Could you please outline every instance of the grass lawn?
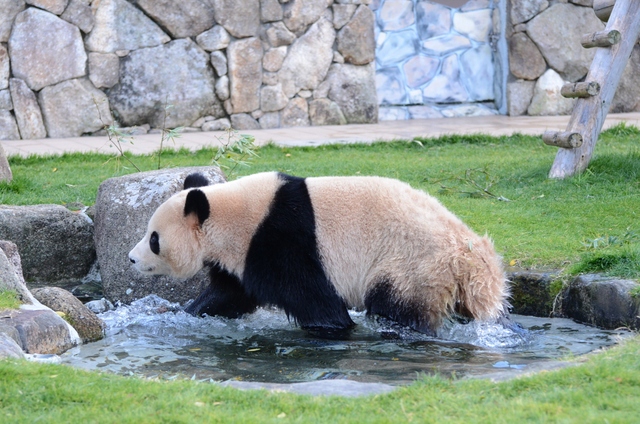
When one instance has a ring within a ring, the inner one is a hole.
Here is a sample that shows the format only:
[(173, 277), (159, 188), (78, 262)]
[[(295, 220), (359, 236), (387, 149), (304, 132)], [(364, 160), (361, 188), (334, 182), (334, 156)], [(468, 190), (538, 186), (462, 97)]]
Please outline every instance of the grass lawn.
[[(635, 212), (640, 210), (640, 129), (620, 125), (601, 134), (592, 163), (583, 175), (560, 181), (546, 179), (557, 149), (543, 145), (539, 137), (516, 135), (508, 137), (459, 136), (360, 145), (301, 148), (263, 147), (250, 168), (240, 168), (241, 174), (275, 170), (302, 176), (331, 175), (378, 175), (398, 178), (433, 194), (479, 233), (489, 233), (507, 264), (538, 269), (551, 268), (573, 272), (601, 271), (634, 279), (640, 275), (640, 226)], [(60, 422), (64, 420), (99, 422), (405, 422), (638, 422), (640, 415), (640, 338), (636, 337), (623, 345), (592, 357), (580, 366), (497, 384), (486, 381), (453, 381), (429, 376), (390, 394), (361, 399), (319, 398), (260, 392), (243, 392), (195, 382), (156, 382), (81, 371), (65, 367), (0, 361), (0, 422)], [(104, 179), (134, 171), (108, 155), (75, 154), (53, 157), (9, 158), (15, 181), (0, 185), (0, 204), (74, 203), (93, 204), (98, 186)], [(207, 149), (196, 152), (164, 151), (160, 157), (161, 167), (210, 165), (215, 152)], [(157, 169), (158, 156), (135, 156), (130, 159), (142, 170)]]

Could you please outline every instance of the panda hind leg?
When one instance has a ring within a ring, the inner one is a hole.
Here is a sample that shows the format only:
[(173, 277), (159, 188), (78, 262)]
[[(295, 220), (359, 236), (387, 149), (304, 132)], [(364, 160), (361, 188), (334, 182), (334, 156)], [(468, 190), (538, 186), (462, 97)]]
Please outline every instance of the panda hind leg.
[(367, 293), (365, 299), (365, 306), (367, 311), (367, 315), (376, 315), (390, 320), (394, 322), (430, 336), (436, 336), (435, 330), (422, 310), (419, 306), (400, 298), (394, 289), (392, 281), (387, 278), (381, 278)]
[(202, 293), (190, 304), (185, 308), (185, 312), (195, 316), (201, 316), (205, 315), (214, 316), (220, 316), (230, 318), (237, 318), (245, 314), (255, 311), (258, 305), (255, 299), (248, 295), (242, 286), (238, 278), (222, 269), (217, 265), (212, 265), (210, 272), (210, 283)]

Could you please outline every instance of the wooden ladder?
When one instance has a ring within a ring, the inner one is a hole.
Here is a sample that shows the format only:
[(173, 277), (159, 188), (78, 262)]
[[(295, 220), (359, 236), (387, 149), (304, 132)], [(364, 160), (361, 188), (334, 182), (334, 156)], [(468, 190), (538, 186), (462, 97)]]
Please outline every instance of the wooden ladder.
[(604, 21), (608, 21), (604, 31), (584, 35), (581, 41), (584, 48), (598, 48), (584, 83), (566, 83), (561, 92), (564, 97), (578, 97), (565, 132), (547, 131), (543, 134), (543, 140), (546, 144), (560, 147), (549, 174), (550, 178), (564, 178), (584, 171), (589, 164), (597, 140), (623, 72), (640, 34), (640, 0), (594, 0), (593, 6), (597, 16)]

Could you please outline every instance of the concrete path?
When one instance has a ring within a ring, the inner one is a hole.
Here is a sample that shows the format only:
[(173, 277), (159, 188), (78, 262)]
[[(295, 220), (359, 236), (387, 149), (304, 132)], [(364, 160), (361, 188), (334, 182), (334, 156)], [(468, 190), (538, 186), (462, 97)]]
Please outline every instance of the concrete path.
[[(416, 137), (436, 137), (447, 134), (469, 134), (480, 133), (492, 135), (508, 135), (516, 133), (540, 135), (546, 130), (565, 130), (570, 116), (520, 117), (496, 116), (387, 121), (374, 124), (358, 124), (339, 126), (303, 127), (261, 130), (248, 130), (239, 132), (255, 136), (257, 145), (262, 145), (270, 142), (284, 146), (309, 146), (333, 143), (371, 142), (378, 140), (409, 139)], [(60, 154), (67, 152), (97, 152), (112, 154), (116, 152), (106, 136), (80, 137), (59, 139), (19, 140), (0, 141), (7, 155)], [(223, 137), (226, 132), (201, 132), (183, 133), (176, 141), (174, 146), (170, 142), (167, 147), (179, 148), (184, 147), (193, 150), (218, 144), (218, 137)], [(123, 144), (125, 150), (134, 153), (150, 153), (159, 149), (161, 136), (157, 134), (147, 134), (134, 137), (133, 144)], [(631, 125), (640, 126), (640, 113), (610, 114), (604, 125), (605, 129), (624, 121)]]

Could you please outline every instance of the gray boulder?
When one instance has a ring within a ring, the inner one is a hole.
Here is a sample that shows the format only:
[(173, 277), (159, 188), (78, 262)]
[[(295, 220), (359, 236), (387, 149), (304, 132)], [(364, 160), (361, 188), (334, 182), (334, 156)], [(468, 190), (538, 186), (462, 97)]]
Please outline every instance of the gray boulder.
[(276, 22), (266, 30), (266, 35), (268, 40), (270, 44), (274, 47), (286, 46), (291, 44), (296, 38), (295, 34), (288, 30), (286, 26), (281, 22)]
[(268, 22), (272, 22), (282, 20), (283, 16), (283, 11), (281, 6), (278, 0), (260, 0), (260, 12), (261, 22), (265, 23)]
[(39, 94), (39, 101), (49, 137), (75, 137), (96, 131), (112, 123), (108, 100), (105, 94), (94, 86), (89, 80), (83, 78), (65, 81), (42, 89)]
[(221, 25), (232, 35), (237, 38), (251, 37), (257, 35), (260, 24), (260, 0), (211, 0), (215, 18), (217, 22)]
[(345, 61), (357, 65), (364, 65), (373, 61), (375, 57), (375, 47), (374, 24), (375, 17), (372, 11), (366, 5), (360, 5), (349, 22), (338, 32), (337, 39), (337, 46), (339, 53), (343, 56)]
[(156, 22), (166, 29), (175, 38), (194, 37), (204, 31), (212, 27), (215, 23), (214, 14), (209, 1), (205, 0), (182, 0), (178, 2), (171, 0), (137, 0), (136, 3), (148, 15)]
[(289, 30), (295, 33), (302, 33), (311, 24), (317, 22), (331, 4), (331, 0), (290, 0), (284, 4), (284, 10), (283, 21)]
[(66, 21), (78, 27), (83, 32), (87, 34), (93, 29), (95, 22), (94, 16), (90, 4), (90, 0), (70, 0), (68, 5), (64, 12), (60, 17)]
[(328, 99), (317, 99), (309, 102), (309, 115), (312, 125), (316, 126), (327, 125), (342, 125), (346, 124), (346, 119), (337, 104)]
[(5, 310), (0, 313), (0, 333), (4, 333), (15, 341), (26, 354), (61, 354), (78, 344), (77, 334), (74, 329), (70, 333), (69, 326), (61, 317), (51, 310), (40, 305), (35, 306), (24, 306), (18, 310)]
[(14, 111), (20, 134), (22, 139), (36, 139), (45, 138), (47, 134), (44, 124), (41, 110), (35, 95), (33, 92), (23, 80), (14, 78), (10, 79), (10, 89)]
[(3, 240), (0, 243), (0, 289), (5, 290), (14, 290), (18, 295), (20, 302), (24, 304), (32, 304), (36, 303), (34, 298), (27, 288), (22, 274), (21, 261), (16, 244), (9, 241)]
[(21, 348), (16, 341), (3, 332), (0, 332), (0, 360), (9, 358), (14, 359), (24, 359), (25, 357), (24, 353)]
[(246, 130), (261, 129), (260, 125), (258, 121), (250, 115), (245, 113), (240, 113), (238, 114), (232, 114), (230, 117), (231, 127), (236, 130)]
[(58, 15), (62, 14), (68, 4), (69, 0), (25, 0), (27, 4), (32, 5), (52, 13)]
[(13, 23), (16, 16), (25, 9), (26, 5), (24, 0), (5, 0), (0, 3), (0, 42), (7, 42), (10, 36)]
[(507, 83), (507, 112), (509, 116), (517, 116), (524, 115), (527, 111), (534, 93), (535, 83), (534, 81), (517, 80), (512, 82)]
[(208, 30), (203, 32), (196, 37), (196, 42), (206, 51), (215, 51), (227, 48), (231, 40), (228, 32), (221, 25), (217, 25), (212, 28)]
[(525, 33), (520, 32), (513, 35), (509, 41), (509, 65), (511, 73), (518, 78), (526, 80), (534, 80), (541, 76), (545, 71), (547, 66), (545, 60), (537, 47)]
[(535, 116), (558, 115), (563, 115), (570, 114), (577, 99), (566, 98), (561, 95), (561, 89), (565, 82), (559, 74), (552, 69), (548, 69), (538, 80), (535, 85), (533, 97), (527, 111), (529, 115)]
[[(120, 60), (120, 82), (108, 91), (110, 104), (123, 126), (141, 125), (147, 123), (156, 128), (173, 128), (179, 126), (188, 126), (201, 116), (217, 115), (221, 106), (214, 93), (214, 74), (209, 64), (209, 56), (195, 43), (189, 39), (179, 39), (161, 46), (136, 50)], [(165, 106), (173, 107), (165, 110)]]
[(322, 18), (312, 25), (303, 36), (299, 38), (292, 44), (279, 72), (278, 77), (285, 93), (290, 99), (301, 89), (314, 90), (325, 78), (333, 59), (332, 47), (336, 37), (334, 27), (326, 18)]
[(580, 322), (608, 329), (613, 329), (621, 327), (628, 327), (634, 329), (640, 329), (640, 298), (632, 296), (632, 290), (637, 290), (639, 284), (634, 281), (608, 278), (597, 275), (582, 275), (573, 280), (562, 294), (562, 311), (564, 315)]
[(134, 300), (153, 294), (174, 302), (185, 302), (198, 296), (208, 283), (208, 273), (204, 270), (186, 281), (164, 276), (143, 276), (132, 267), (127, 254), (146, 233), (148, 221), (159, 205), (183, 187), (184, 178), (192, 172), (199, 172), (205, 175), (212, 184), (224, 182), (224, 177), (217, 167), (196, 167), (194, 168), (178, 168), (138, 173), (106, 180), (99, 187), (95, 207), (95, 244), (105, 295), (110, 301), (128, 303)]
[(59, 205), (12, 206), (0, 204), (0, 240), (9, 240), (16, 244), (21, 256), (24, 275), (30, 286), (52, 285), (76, 283), (86, 276), (95, 260), (96, 254), (93, 245), (94, 229), (91, 221), (84, 213), (73, 212)]
[(577, 81), (586, 75), (595, 54), (595, 49), (586, 49), (582, 47), (580, 40), (583, 34), (592, 33), (603, 29), (604, 25), (596, 16), (593, 9), (581, 7), (566, 3), (565, 4), (557, 3), (535, 17), (527, 24), (527, 34), (536, 44), (549, 65), (554, 69), (565, 79), (572, 82)]
[(0, 181), (6, 182), (10, 182), (12, 179), (12, 172), (2, 144), (0, 144)]
[(549, 0), (518, 0), (516, 1), (511, 1), (511, 23), (514, 25), (528, 21), (542, 11), (549, 7)]
[(9, 89), (3, 89), (5, 90), (0, 90), (0, 110), (9, 111), (9, 110), (13, 110), (13, 103), (11, 99), (11, 95)]
[(88, 54), (89, 76), (90, 80), (96, 88), (110, 88), (117, 84), (119, 80), (119, 57), (113, 53), (99, 53), (93, 52)]
[(20, 136), (16, 122), (16, 121), (12, 113), (8, 110), (0, 110), (0, 140), (15, 140), (20, 139)]
[(0, 90), (6, 89), (9, 85), (10, 69), (10, 61), (7, 49), (4, 45), (0, 44)]
[(309, 117), (308, 105), (305, 99), (300, 97), (295, 97), (288, 102), (286, 106), (282, 111), (281, 116), (281, 123), (283, 127), (292, 127), (309, 126), (310, 122)]
[(262, 65), (263, 49), (262, 44), (259, 38), (253, 37), (235, 41), (230, 44), (227, 50), (228, 66), (230, 85), (230, 97), (233, 108), (233, 113), (252, 112), (260, 107), (260, 98), (259, 91), (262, 84)]
[(87, 56), (85, 52), (82, 38), (78, 28), (52, 14), (36, 8), (30, 8), (20, 13), (16, 18), (9, 41), (9, 49), (13, 76), (24, 80), (32, 90), (37, 91), (46, 86), (69, 79), (84, 76), (85, 72)]
[(141, 11), (125, 0), (103, 0), (94, 3), (95, 11), (95, 26), (85, 41), (88, 51), (111, 53), (121, 50), (135, 50), (140, 48), (157, 46), (170, 41), (170, 37), (166, 34), (150, 19)]
[(36, 288), (32, 292), (33, 295), (40, 303), (54, 311), (63, 313), (66, 321), (71, 324), (78, 333), (83, 343), (86, 343), (99, 340), (104, 337), (104, 323), (96, 315), (71, 293), (61, 288), (55, 287)]
[(328, 94), (328, 98), (337, 104), (344, 115), (348, 123), (373, 123), (377, 122), (378, 114), (378, 103), (375, 85), (375, 70), (373, 64), (362, 66), (358, 66), (347, 64), (336, 64), (331, 67), (329, 78), (330, 86)]

